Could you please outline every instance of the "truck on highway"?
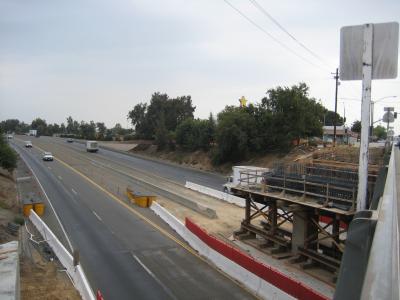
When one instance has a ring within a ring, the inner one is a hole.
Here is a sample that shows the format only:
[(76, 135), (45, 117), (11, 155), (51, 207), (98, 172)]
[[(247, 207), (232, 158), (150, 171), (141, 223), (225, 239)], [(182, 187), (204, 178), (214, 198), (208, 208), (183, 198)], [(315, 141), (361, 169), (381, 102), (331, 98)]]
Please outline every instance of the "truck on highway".
[(97, 152), (99, 150), (98, 143), (97, 141), (87, 141), (86, 144), (86, 148), (87, 152)]
[(27, 135), (31, 136), (35, 136), (36, 138), (37, 134), (37, 130), (29, 130), (29, 134)]
[(232, 166), (232, 175), (227, 177), (227, 182), (223, 186), (223, 191), (227, 193), (231, 193), (231, 188), (237, 186), (241, 184), (243, 185), (252, 184), (257, 184), (261, 183), (263, 173), (269, 172), (269, 168), (258, 167), (254, 166)]

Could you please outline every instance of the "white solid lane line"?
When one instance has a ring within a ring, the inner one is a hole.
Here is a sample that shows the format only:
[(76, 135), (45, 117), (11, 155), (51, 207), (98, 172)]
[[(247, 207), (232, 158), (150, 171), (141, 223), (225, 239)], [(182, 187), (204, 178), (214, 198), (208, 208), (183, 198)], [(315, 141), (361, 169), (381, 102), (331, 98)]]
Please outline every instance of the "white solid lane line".
[(158, 283), (171, 298), (177, 300), (177, 299), (172, 293), (169, 288), (166, 287), (155, 275), (151, 270), (147, 268), (147, 267), (137, 256), (132, 253), (131, 252), (132, 257), (138, 262), (149, 275)]
[(97, 218), (101, 223), (102, 221), (102, 220), (100, 216), (94, 211), (93, 212), (93, 213)]

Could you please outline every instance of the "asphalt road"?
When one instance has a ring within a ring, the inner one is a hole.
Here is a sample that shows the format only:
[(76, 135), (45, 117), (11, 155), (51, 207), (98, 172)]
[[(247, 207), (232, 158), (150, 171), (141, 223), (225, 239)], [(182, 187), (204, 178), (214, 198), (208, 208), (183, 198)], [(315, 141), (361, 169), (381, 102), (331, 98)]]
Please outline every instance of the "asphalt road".
[[(94, 290), (100, 289), (106, 299), (254, 299), (252, 295), (195, 255), (189, 252), (178, 243), (160, 232), (102, 191), (76, 173), (57, 161), (45, 162), (41, 161), (41, 153), (35, 149), (25, 149), (20, 142), (15, 141), (14, 145), (18, 148), (22, 158), (28, 163), (35, 173), (43, 186), (61, 220), (74, 248), (79, 250), (82, 265), (91, 285)], [(165, 223), (163, 227), (168, 227)]]
[[(218, 190), (222, 190), (222, 185), (226, 182), (226, 178), (224, 176), (217, 174), (194, 169), (160, 161), (152, 160), (121, 153), (101, 148), (97, 155), (116, 162), (124, 164), (127, 166), (156, 174), (184, 185), (186, 181), (190, 181), (199, 184), (207, 186)], [(85, 151), (85, 144), (75, 142), (73, 143), (67, 143), (65, 139), (50, 137), (39, 137), (39, 139), (49, 143), (56, 143), (66, 147), (80, 151)]]

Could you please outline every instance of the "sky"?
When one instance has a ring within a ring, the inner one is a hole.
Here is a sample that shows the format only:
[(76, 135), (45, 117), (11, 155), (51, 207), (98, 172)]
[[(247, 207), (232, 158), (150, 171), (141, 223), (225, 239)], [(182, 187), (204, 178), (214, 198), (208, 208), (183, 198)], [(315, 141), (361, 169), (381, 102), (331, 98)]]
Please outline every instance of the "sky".
[[(44, 118), (48, 123), (62, 123), (70, 116), (77, 120), (104, 122), (109, 128), (119, 123), (124, 127), (128, 126), (126, 115), (137, 103), (149, 101), (154, 92), (166, 93), (171, 97), (190, 95), (196, 108), (195, 117), (206, 118), (210, 112), (216, 114), (227, 105), (239, 105), (238, 99), (243, 95), (252, 103), (257, 103), (264, 97), (268, 89), (305, 82), (310, 88), (309, 94), (330, 110), (334, 110), (335, 83), (332, 74), (339, 65), (340, 27), (351, 25), (400, 21), (400, 0), (362, 1), (281, 0), (277, 1), (256, 0), (260, 5), (293, 36), (310, 50), (312, 54), (297, 43), (248, 0), (115, 0), (111, 1), (101, 0), (0, 0), (0, 120), (15, 118), (29, 123), (36, 117)], [(348, 125), (361, 116), (361, 81), (341, 81), (338, 94), (338, 113), (346, 115)], [(376, 101), (386, 96), (398, 96), (381, 100), (375, 104), (374, 120), (381, 119), (384, 106), (394, 106), (400, 113), (400, 77), (388, 80), (374, 80), (372, 84), (372, 99)], [(400, 120), (394, 123), (396, 134), (400, 133)], [(237, 8), (247, 19), (228, 4)]]

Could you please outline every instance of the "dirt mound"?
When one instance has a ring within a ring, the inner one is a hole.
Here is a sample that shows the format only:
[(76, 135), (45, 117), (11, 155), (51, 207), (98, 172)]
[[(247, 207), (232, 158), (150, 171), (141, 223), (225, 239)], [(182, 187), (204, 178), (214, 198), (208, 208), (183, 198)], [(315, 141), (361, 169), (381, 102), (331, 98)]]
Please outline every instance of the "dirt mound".
[(149, 144), (145, 144), (141, 143), (142, 144), (137, 144), (134, 148), (129, 151), (131, 152), (139, 152), (146, 151), (153, 145)]

